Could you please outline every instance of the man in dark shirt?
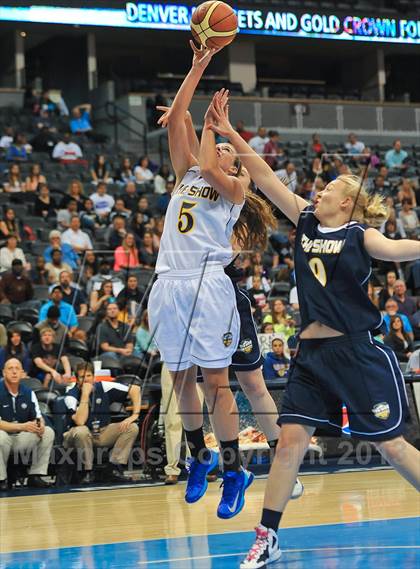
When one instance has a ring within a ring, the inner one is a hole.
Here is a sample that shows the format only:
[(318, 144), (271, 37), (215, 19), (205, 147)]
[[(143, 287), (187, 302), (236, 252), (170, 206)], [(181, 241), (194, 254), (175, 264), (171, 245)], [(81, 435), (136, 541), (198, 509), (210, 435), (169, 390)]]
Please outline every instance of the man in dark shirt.
[(130, 181), (126, 183), (124, 194), (121, 197), (123, 198), (124, 202), (126, 208), (132, 212), (132, 213), (136, 211), (139, 198), (136, 185), (134, 181)]
[[(33, 363), (33, 368), (32, 375), (42, 380), (45, 388), (49, 385), (50, 381), (54, 380), (58, 384), (67, 383), (71, 378), (71, 366), (68, 358), (60, 352), (60, 346), (54, 343), (54, 331), (50, 328), (44, 328), (40, 333), (40, 342), (32, 346), (31, 351), (31, 355)], [(57, 371), (58, 364), (61, 364), (64, 370), (63, 375)]]
[(61, 288), (63, 296), (62, 300), (67, 303), (73, 306), (77, 316), (80, 317), (86, 316), (88, 308), (86, 296), (82, 290), (76, 287), (72, 280), (72, 276), (70, 272), (65, 270), (60, 273), (59, 277), (59, 281)]
[(394, 285), (394, 292), (393, 299), (397, 301), (398, 307), (398, 312), (405, 314), (409, 319), (413, 316), (416, 311), (416, 301), (412, 298), (406, 295), (407, 288), (405, 282), (402, 280), (397, 280)]
[(10, 453), (22, 452), (26, 454), (32, 450), (32, 463), (29, 470), (28, 485), (42, 488), (46, 488), (50, 485), (41, 478), (47, 474), (50, 455), (54, 440), (54, 433), (52, 429), (45, 425), (35, 393), (27, 387), (21, 384), (21, 380), (24, 374), (21, 362), (15, 358), (11, 358), (5, 364), (3, 371), (3, 377), (0, 381), (0, 490), (7, 490), (7, 464)]
[[(117, 302), (118, 306), (121, 311), (128, 311), (132, 317), (137, 311), (138, 305), (143, 301), (145, 289), (138, 286), (138, 278), (134, 275), (130, 275), (127, 280), (127, 286), (123, 288), (120, 292), (117, 297)], [(132, 305), (133, 301), (135, 306)]]
[(12, 262), (11, 271), (6, 273), (2, 278), (0, 282), (0, 298), (2, 303), (19, 304), (32, 299), (34, 294), (31, 282), (23, 273), (23, 262), (19, 259), (14, 259)]
[(134, 343), (129, 325), (123, 323), (118, 320), (119, 310), (117, 303), (110, 303), (107, 307), (106, 312), (106, 316), (104, 320), (98, 327), (97, 333), (98, 343), (101, 353), (118, 359), (122, 356), (130, 356), (133, 351)]

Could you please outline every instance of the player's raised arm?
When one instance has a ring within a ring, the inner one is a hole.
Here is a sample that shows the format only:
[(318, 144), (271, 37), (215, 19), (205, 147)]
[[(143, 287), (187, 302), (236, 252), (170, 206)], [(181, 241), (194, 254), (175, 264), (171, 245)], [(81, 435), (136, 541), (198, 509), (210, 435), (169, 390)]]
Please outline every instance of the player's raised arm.
[[(198, 159), (199, 154), (200, 142), (195, 129), (190, 111), (187, 111), (185, 117), (185, 124), (187, 131), (187, 136), (189, 144), (189, 149), (194, 158)], [(162, 116), (158, 119), (157, 123), (163, 128), (166, 128), (168, 124), (171, 111), (171, 107), (159, 105), (155, 108), (163, 112)]]
[(223, 98), (225, 94), (223, 89), (214, 95), (212, 106), (212, 110), (216, 123), (211, 125), (210, 128), (222, 136), (228, 138), (238, 154), (242, 162), (247, 169), (253, 181), (260, 190), (296, 225), (301, 211), (309, 205), (304, 199), (290, 192), (287, 187), (279, 179), (265, 161), (254, 152), (254, 151), (234, 129), (229, 120), (228, 113), (228, 107), (223, 107)]
[(210, 105), (205, 116), (204, 126), (201, 138), (199, 158), (199, 162), (200, 172), (202, 176), (218, 193), (231, 202), (237, 204), (243, 204), (245, 195), (245, 188), (237, 176), (240, 170), (240, 162), (232, 145), (228, 144), (216, 144), (214, 132), (209, 127), (213, 124), (214, 120), (212, 113), (212, 105)]
[(417, 241), (405, 239), (399, 240), (387, 239), (384, 235), (374, 228), (370, 228), (365, 231), (364, 242), (367, 252), (375, 259), (386, 261), (401, 261), (399, 262), (410, 261), (420, 259), (420, 243)]
[(177, 180), (181, 179), (189, 168), (197, 162), (191, 153), (190, 146), (188, 142), (188, 134), (185, 122), (185, 117), (189, 107), (196, 88), (201, 78), (204, 71), (217, 50), (202, 47), (198, 49), (191, 40), (190, 44), (194, 53), (192, 65), (191, 69), (187, 75), (178, 91), (171, 108), (168, 118), (168, 131), (170, 155), (173, 168), (176, 174)]

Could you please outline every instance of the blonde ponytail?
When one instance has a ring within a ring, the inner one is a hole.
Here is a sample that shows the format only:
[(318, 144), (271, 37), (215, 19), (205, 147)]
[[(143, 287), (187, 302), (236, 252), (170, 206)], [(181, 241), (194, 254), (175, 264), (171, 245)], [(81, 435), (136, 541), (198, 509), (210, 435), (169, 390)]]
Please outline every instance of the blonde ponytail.
[(349, 174), (350, 175), (341, 175), (336, 179), (344, 183), (343, 192), (345, 196), (349, 196), (356, 202), (354, 208), (352, 219), (366, 224), (373, 227), (379, 227), (389, 218), (389, 210), (385, 203), (384, 199), (381, 195), (377, 194), (370, 195), (363, 185), (362, 179), (357, 176)]

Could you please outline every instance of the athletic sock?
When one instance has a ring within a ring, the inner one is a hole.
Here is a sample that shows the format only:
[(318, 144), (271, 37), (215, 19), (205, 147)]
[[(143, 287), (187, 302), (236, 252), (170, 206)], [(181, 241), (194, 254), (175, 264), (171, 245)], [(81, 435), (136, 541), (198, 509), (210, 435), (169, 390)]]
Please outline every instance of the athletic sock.
[(282, 516), (282, 512), (275, 511), (268, 509), (264, 508), (262, 512), (261, 525), (274, 531), (277, 532)]
[(205, 444), (203, 430), (202, 426), (201, 428), (191, 431), (185, 430), (186, 437), (189, 449), (192, 457), (199, 460), (199, 462), (206, 461), (210, 460), (210, 452), (207, 448)]
[(277, 445), (278, 441), (278, 439), (274, 439), (269, 441), (268, 440), (268, 444), (270, 448), (271, 449), (275, 449)]
[(221, 452), (223, 463), (223, 472), (232, 471), (239, 472), (241, 465), (241, 461), (239, 451), (239, 439), (237, 438), (231, 441), (220, 441), (221, 448)]

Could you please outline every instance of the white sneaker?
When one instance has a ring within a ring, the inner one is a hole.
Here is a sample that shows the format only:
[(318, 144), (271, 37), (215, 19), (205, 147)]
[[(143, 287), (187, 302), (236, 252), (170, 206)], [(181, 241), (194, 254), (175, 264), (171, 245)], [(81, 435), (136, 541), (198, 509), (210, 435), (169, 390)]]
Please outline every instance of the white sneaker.
[(300, 480), (296, 478), (296, 482), (294, 487), (290, 498), (293, 500), (299, 498), (303, 495), (304, 491), (304, 486)]
[(249, 551), (247, 556), (240, 565), (240, 569), (258, 569), (276, 561), (281, 557), (281, 551), (278, 545), (278, 538), (276, 533), (273, 529), (266, 528), (260, 524), (260, 525), (256, 527), (256, 541)]

